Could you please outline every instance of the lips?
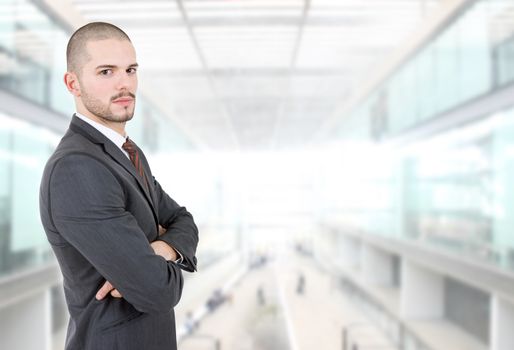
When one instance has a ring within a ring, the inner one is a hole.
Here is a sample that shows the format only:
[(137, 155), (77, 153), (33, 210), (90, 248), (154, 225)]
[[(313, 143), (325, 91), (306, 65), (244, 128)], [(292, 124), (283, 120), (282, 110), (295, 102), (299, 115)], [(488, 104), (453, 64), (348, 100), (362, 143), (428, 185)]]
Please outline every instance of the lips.
[(113, 103), (114, 103), (125, 106), (130, 105), (134, 100), (131, 98), (121, 98), (113, 101)]

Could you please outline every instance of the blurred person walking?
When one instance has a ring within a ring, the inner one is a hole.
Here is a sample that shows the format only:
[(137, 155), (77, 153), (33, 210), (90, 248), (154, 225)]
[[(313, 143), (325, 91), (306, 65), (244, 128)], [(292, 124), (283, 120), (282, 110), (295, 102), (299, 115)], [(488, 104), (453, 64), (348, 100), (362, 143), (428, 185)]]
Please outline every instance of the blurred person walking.
[(64, 79), (67, 89), (74, 97), (76, 110), (67, 131), (45, 166), (40, 189), (40, 215), (48, 239), (57, 258), (63, 277), (63, 286), (70, 315), (65, 350), (173, 350), (177, 349), (174, 309), (181, 297), (183, 284), (182, 270), (196, 271), (196, 250), (198, 242), (198, 230), (190, 213), (171, 199), (153, 176), (146, 158), (141, 150), (126, 134), (125, 125), (134, 115), (137, 85), (137, 64), (135, 50), (127, 34), (117, 27), (108, 23), (94, 22), (79, 28), (70, 38), (67, 48), (67, 70)]
[(298, 276), (296, 288), (296, 291), (298, 295), (303, 295), (305, 291), (305, 282), (306, 284), (305, 276), (303, 272), (300, 272)]
[(257, 289), (257, 301), (259, 306), (264, 306), (266, 302), (266, 300), (263, 286), (261, 284)]

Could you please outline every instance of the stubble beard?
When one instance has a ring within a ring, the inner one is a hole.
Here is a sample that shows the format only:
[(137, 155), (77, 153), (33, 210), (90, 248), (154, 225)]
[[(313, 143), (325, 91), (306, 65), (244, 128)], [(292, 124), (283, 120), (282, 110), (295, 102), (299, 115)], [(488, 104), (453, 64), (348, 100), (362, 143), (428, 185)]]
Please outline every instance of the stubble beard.
[(106, 121), (111, 122), (115, 122), (120, 123), (130, 121), (133, 117), (135, 106), (135, 96), (130, 93), (121, 93), (115, 96), (111, 97), (110, 101), (114, 100), (121, 97), (128, 96), (134, 98), (133, 106), (128, 106), (124, 107), (124, 111), (119, 114), (115, 115), (110, 108), (112, 103), (106, 104), (102, 103), (100, 100), (95, 98), (90, 95), (83, 88), (82, 90), (81, 96), (84, 107), (91, 113), (97, 117)]

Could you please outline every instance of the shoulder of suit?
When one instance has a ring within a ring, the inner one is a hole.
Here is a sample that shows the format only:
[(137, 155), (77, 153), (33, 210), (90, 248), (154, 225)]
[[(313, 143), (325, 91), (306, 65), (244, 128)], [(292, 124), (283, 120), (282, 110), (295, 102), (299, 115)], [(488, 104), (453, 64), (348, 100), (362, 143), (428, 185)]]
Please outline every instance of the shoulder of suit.
[(69, 130), (62, 139), (51, 156), (48, 160), (47, 165), (54, 163), (53, 164), (66, 157), (76, 155), (82, 155), (98, 161), (107, 165), (108, 165), (108, 157), (102, 149), (101, 145), (92, 142), (82, 135)]

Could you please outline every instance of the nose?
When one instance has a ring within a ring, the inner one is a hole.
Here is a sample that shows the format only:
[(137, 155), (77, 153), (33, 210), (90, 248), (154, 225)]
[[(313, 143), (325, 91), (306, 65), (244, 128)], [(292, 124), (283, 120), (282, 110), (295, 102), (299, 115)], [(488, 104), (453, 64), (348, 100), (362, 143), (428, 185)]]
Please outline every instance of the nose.
[(117, 83), (117, 89), (120, 90), (126, 90), (131, 91), (135, 90), (133, 89), (136, 83), (136, 78), (133, 74), (131, 77), (128, 73), (124, 72), (120, 72)]

